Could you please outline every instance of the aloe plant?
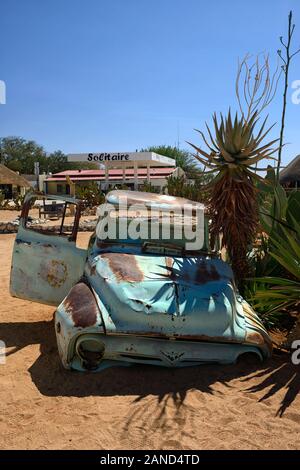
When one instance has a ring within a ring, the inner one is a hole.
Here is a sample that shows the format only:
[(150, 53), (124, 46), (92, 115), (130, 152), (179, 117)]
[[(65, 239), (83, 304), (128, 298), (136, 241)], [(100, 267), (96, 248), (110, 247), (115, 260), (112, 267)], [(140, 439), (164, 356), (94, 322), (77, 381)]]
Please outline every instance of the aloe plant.
[(192, 143), (189, 144), (196, 150), (195, 157), (212, 172), (217, 174), (211, 183), (212, 189), (209, 203), (212, 220), (211, 232), (214, 239), (222, 232), (222, 244), (226, 247), (238, 282), (246, 275), (248, 268), (246, 257), (249, 245), (254, 241), (258, 224), (258, 213), (257, 190), (255, 183), (259, 178), (256, 172), (261, 169), (256, 167), (262, 159), (270, 159), (277, 150), (271, 147), (279, 139), (276, 139), (264, 144), (264, 139), (272, 128), (265, 129), (267, 117), (263, 122), (257, 133), (255, 132), (259, 118), (257, 111), (246, 121), (243, 117), (239, 118), (237, 113), (232, 121), (230, 109), (226, 117), (221, 114), (219, 122), (215, 113), (213, 117), (214, 128), (212, 132), (206, 123), (208, 139), (203, 132), (198, 131), (207, 147), (207, 152)]

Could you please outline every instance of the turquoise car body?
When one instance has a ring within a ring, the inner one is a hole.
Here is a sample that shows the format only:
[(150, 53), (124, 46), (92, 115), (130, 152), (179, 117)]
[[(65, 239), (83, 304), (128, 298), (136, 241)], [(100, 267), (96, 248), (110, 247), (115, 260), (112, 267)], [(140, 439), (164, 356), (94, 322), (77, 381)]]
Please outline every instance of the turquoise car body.
[[(217, 254), (209, 251), (207, 229), (201, 250), (190, 252), (164, 242), (152, 244), (152, 240), (109, 239), (103, 241), (94, 233), (91, 238), (88, 250), (80, 250), (75, 244), (76, 234), (67, 239), (31, 231), (26, 228), (26, 210), (24, 210), (22, 222), (16, 239), (11, 279), (11, 291), (13, 295), (37, 301), (56, 304), (55, 327), (59, 353), (64, 367), (82, 371), (99, 371), (107, 364), (130, 364), (135, 363), (177, 367), (214, 363), (231, 364), (244, 354), (254, 354), (262, 360), (271, 356), (272, 344), (268, 334), (257, 315), (250, 306), (237, 292), (231, 268)], [(179, 198), (142, 193), (127, 193), (128, 197), (142, 200), (152, 207), (161, 208), (176, 204), (181, 205), (185, 202)], [(106, 196), (109, 203), (117, 205), (122, 191), (113, 191)], [(31, 251), (35, 249), (35, 272), (24, 264)], [(29, 281), (38, 275), (43, 279), (42, 286)], [(43, 265), (37, 256), (43, 255)]]

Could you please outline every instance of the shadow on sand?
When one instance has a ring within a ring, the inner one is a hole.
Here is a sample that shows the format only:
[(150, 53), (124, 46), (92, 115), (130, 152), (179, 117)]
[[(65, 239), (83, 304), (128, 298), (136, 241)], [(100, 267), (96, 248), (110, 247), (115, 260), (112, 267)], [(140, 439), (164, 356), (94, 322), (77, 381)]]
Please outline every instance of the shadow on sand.
[[(277, 412), (280, 417), (294, 400), (300, 389), (300, 380), (299, 367), (291, 365), (289, 355), (275, 356), (265, 363), (243, 363), (235, 365), (225, 366), (208, 365), (199, 367), (176, 369), (162, 368), (151, 366), (113, 367), (104, 370), (100, 373), (82, 373), (66, 371), (61, 366), (57, 350), (53, 322), (39, 321), (41, 322), (0, 323), (0, 338), (5, 342), (9, 356), (29, 345), (40, 344), (40, 355), (29, 369), (34, 384), (44, 396), (68, 396), (72, 397), (130, 395), (135, 396), (134, 402), (138, 402), (152, 394), (160, 405), (162, 414), (170, 399), (178, 410), (183, 404), (189, 390), (195, 389), (207, 394), (214, 394), (213, 385), (218, 382), (230, 388), (230, 381), (234, 379), (240, 379), (248, 393), (265, 392), (259, 402), (269, 398), (285, 388), (287, 390)], [(256, 379), (257, 385), (247, 388), (247, 381)]]

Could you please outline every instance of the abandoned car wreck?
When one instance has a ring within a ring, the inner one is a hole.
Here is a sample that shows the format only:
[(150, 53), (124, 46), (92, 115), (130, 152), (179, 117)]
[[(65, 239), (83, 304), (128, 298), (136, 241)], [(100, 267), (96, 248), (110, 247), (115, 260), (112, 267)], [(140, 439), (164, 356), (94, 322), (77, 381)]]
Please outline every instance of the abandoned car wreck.
[[(75, 216), (72, 232), (64, 233), (62, 220), (60, 233), (35, 232), (27, 226), (28, 211), (36, 196), (28, 196), (25, 201), (14, 248), (10, 288), (13, 296), (56, 306), (55, 327), (59, 354), (64, 368), (82, 371), (98, 371), (108, 364), (125, 364), (136, 363), (175, 367), (180, 367), (210, 363), (234, 364), (243, 354), (253, 354), (262, 360), (271, 356), (272, 344), (267, 332), (256, 314), (250, 306), (237, 292), (230, 266), (221, 259), (218, 253), (210, 248), (207, 225), (203, 205), (180, 198), (156, 194), (120, 191), (111, 191), (106, 197), (106, 203), (114, 209), (113, 221), (118, 229), (125, 220), (122, 213), (124, 197), (129, 205), (143, 204), (147, 211), (151, 209), (151, 217), (143, 215), (142, 222), (147, 229), (154, 221), (160, 237), (151, 238), (151, 230), (140, 232), (148, 235), (137, 238), (121, 235), (118, 230), (105, 238), (101, 236), (107, 216), (99, 215), (96, 231), (91, 235), (88, 250), (75, 246), (81, 208), (81, 202), (72, 198), (65, 198), (66, 211), (69, 206), (73, 206)], [(171, 219), (170, 236), (165, 237), (162, 228), (164, 223), (162, 218), (152, 214), (182, 209), (185, 204), (193, 205), (201, 216), (199, 230), (201, 234), (201, 246), (188, 248), (184, 234), (181, 239), (175, 238), (176, 226), (185, 223), (181, 217)]]

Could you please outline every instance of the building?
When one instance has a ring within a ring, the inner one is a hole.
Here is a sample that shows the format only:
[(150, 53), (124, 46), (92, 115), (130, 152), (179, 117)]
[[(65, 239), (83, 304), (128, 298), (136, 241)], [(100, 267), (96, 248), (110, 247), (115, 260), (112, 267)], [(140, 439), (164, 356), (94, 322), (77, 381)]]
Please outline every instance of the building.
[(16, 193), (24, 194), (31, 186), (29, 182), (24, 178), (17, 173), (12, 170), (1, 164), (0, 165), (0, 192), (4, 195), (5, 199), (12, 199), (13, 195)]
[[(46, 194), (70, 194), (70, 186), (68, 182), (68, 176), (75, 185), (80, 185), (84, 186), (90, 182), (96, 182), (101, 190), (105, 190), (116, 187), (125, 186), (130, 189), (135, 189), (135, 181), (134, 170), (130, 169), (125, 169), (125, 176), (122, 170), (118, 169), (113, 169), (109, 170), (108, 178), (106, 179), (105, 170), (101, 169), (99, 170), (69, 170), (48, 176), (44, 182), (44, 189)], [(180, 168), (155, 168), (150, 170), (149, 179), (147, 174), (147, 170), (140, 168), (137, 173), (137, 190), (145, 183), (149, 183), (160, 191), (166, 186), (168, 176), (180, 176), (184, 174), (183, 170)]]
[(44, 183), (46, 194), (70, 194), (70, 181), (76, 185), (86, 185), (90, 182), (96, 182), (102, 191), (117, 187), (125, 187), (137, 190), (146, 183), (150, 184), (160, 192), (166, 186), (168, 177), (173, 176), (180, 176), (184, 175), (184, 171), (180, 168), (176, 167), (175, 160), (152, 152), (136, 152), (132, 153), (103, 153), (75, 154), (67, 156), (69, 161), (76, 161), (98, 163), (101, 168), (94, 170), (70, 170), (48, 176)]
[(279, 181), (281, 185), (288, 189), (300, 189), (300, 155), (298, 155), (279, 173)]
[[(33, 190), (38, 191), (43, 191), (44, 189), (44, 182), (47, 177), (46, 173), (44, 172), (43, 174), (39, 174), (38, 176), (34, 174), (22, 174), (21, 176), (26, 179), (28, 183), (29, 183)], [(38, 183), (37, 181), (38, 179)]]

